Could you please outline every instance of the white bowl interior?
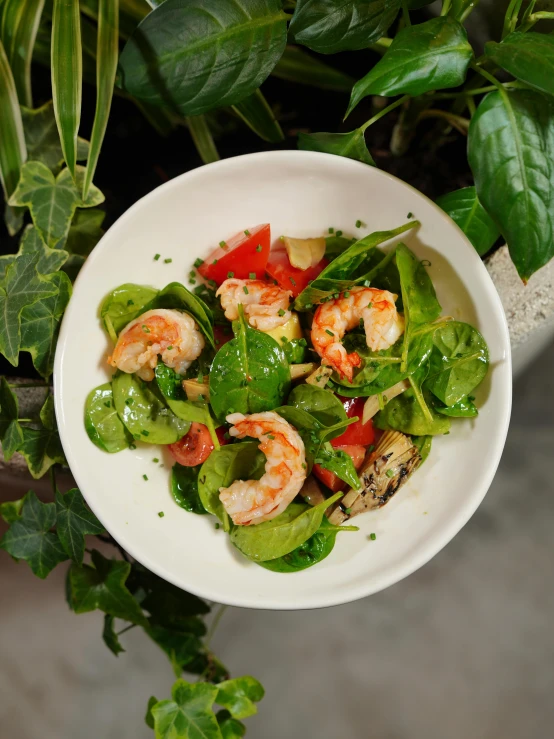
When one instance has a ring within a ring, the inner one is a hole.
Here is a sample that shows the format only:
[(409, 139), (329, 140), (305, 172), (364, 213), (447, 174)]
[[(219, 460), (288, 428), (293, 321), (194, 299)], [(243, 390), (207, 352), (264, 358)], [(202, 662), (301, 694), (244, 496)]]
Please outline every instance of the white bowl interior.
[[(56, 410), (63, 446), (73, 474), (87, 502), (115, 539), (145, 566), (176, 585), (211, 600), (244, 607), (294, 609), (330, 606), (363, 597), (397, 582), (434, 556), (468, 520), (486, 493), (498, 465), (507, 432), (511, 402), (511, 377), (509, 335), (500, 300), (481, 260), (458, 227), (431, 201), (399, 180), (379, 170), (347, 159), (318, 153), (282, 151), (248, 155), (212, 164), (177, 177), (140, 200), (110, 228), (81, 270), (60, 332), (55, 365)], [(428, 461), (383, 509), (357, 517), (360, 532), (339, 534), (333, 553), (319, 565), (291, 576), (270, 572), (246, 560), (233, 548), (227, 535), (215, 529), (213, 517), (192, 515), (178, 507), (169, 494), (171, 457), (163, 448), (144, 445), (112, 455), (102, 452), (89, 441), (82, 420), (87, 392), (111, 377), (106, 362), (109, 345), (98, 318), (98, 306), (107, 292), (126, 281), (162, 288), (173, 279), (185, 283), (195, 257), (206, 257), (217, 242), (257, 223), (270, 222), (273, 240), (283, 233), (302, 237), (324, 234), (330, 225), (356, 237), (377, 230), (391, 229), (405, 222), (410, 211), (421, 223), (419, 230), (406, 233), (402, 239), (420, 257), (431, 261), (429, 270), (445, 313), (472, 323), (480, 329), (490, 346), (491, 372), (476, 394), (481, 413), (476, 420), (455, 420), (450, 435), (436, 438)], [(368, 226), (355, 229), (358, 218)], [(152, 461), (156, 456), (165, 464), (161, 467)]]

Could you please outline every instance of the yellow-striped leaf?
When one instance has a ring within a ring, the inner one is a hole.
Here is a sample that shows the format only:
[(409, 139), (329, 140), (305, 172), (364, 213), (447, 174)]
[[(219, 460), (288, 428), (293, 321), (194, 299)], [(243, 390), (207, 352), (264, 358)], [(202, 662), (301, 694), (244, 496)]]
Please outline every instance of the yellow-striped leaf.
[(22, 165), (27, 155), (23, 127), (14, 80), (11, 71), (2, 43), (0, 41), (0, 177), (6, 201), (15, 189), (19, 180)]
[(82, 74), (82, 56), (79, 5), (78, 0), (54, 0), (52, 21), (51, 64), (54, 110), (65, 161), (72, 175), (75, 176), (77, 141), (81, 110)]
[(11, 67), (20, 103), (28, 107), (32, 107), (32, 98), (30, 72), (32, 54), (36, 36), (45, 0), (4, 0), (2, 16), (1, 37), (7, 57)]

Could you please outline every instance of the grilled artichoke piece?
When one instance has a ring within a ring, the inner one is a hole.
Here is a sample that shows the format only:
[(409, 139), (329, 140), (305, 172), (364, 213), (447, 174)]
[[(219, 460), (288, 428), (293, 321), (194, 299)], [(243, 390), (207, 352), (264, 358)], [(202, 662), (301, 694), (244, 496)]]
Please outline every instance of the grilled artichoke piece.
[[(368, 397), (364, 405), (362, 421), (365, 424), (381, 409), (379, 397), (378, 395), (374, 395)], [(381, 393), (381, 402), (383, 406), (389, 401), (396, 397), (410, 387), (410, 384), (408, 380), (402, 380), (395, 385)]]
[(366, 460), (359, 473), (362, 486), (360, 490), (350, 489), (329, 515), (329, 522), (338, 525), (358, 514), (370, 510), (383, 507), (416, 468), (421, 464), (421, 457), (418, 450), (408, 436), (396, 431), (387, 431), (382, 436), (377, 447)]

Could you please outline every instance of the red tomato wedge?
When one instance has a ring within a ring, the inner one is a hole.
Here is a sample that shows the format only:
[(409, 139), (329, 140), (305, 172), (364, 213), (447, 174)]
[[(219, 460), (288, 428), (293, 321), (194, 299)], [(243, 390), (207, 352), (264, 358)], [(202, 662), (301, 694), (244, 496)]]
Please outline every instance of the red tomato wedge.
[[(325, 485), (333, 492), (337, 492), (345, 488), (347, 484), (332, 472), (324, 468), (318, 464), (314, 464), (313, 469), (313, 474)], [(337, 450), (341, 450), (350, 455), (357, 471), (361, 466), (365, 457), (366, 451), (365, 447), (361, 445), (344, 445), (335, 447)]]
[[(214, 448), (214, 447), (209, 431), (206, 425), (199, 423), (193, 422), (188, 433), (177, 442), (168, 445), (168, 449), (174, 458), (180, 465), (192, 467), (204, 463)], [(225, 431), (225, 427), (219, 427), (216, 431), (219, 442), (223, 445), (229, 443), (224, 437)]]
[(272, 278), (276, 280), (281, 287), (287, 290), (291, 290), (295, 298), (306, 287), (310, 281), (316, 278), (329, 262), (324, 258), (316, 265), (305, 270), (301, 270), (292, 266), (289, 260), (286, 250), (283, 248), (272, 249), (269, 255), (269, 259), (266, 267), (266, 271)]
[(373, 444), (375, 439), (375, 435), (371, 418), (366, 424), (362, 423), (363, 410), (366, 398), (349, 398), (338, 396), (343, 404), (348, 418), (359, 417), (358, 421), (348, 426), (343, 434), (331, 440), (331, 444), (335, 447), (347, 445), (360, 445), (367, 446)]
[(264, 279), (270, 248), (270, 224), (260, 224), (239, 233), (221, 244), (210, 255), (198, 269), (199, 273), (206, 279), (213, 280), (219, 285), (232, 273), (234, 277), (241, 279), (248, 279), (252, 273), (259, 279)]

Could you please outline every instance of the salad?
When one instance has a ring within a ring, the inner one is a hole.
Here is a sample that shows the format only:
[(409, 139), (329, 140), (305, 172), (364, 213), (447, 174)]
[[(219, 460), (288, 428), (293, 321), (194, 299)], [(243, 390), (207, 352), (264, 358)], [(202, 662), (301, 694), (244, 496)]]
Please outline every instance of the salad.
[(433, 436), (447, 435), (455, 418), (474, 418), (478, 413), (472, 393), (485, 377), (489, 362), (486, 341), (473, 326), (443, 315), (426, 267), (403, 242), (384, 252), (379, 246), (420, 224), (411, 220), (395, 229), (371, 233), (357, 239), (330, 228), (326, 235), (307, 239), (281, 236), (272, 243), (269, 223), (250, 228), (222, 242), (205, 260), (197, 259), (184, 284), (174, 281), (161, 290), (127, 282), (108, 293), (100, 308), (101, 321), (113, 345), (107, 362), (115, 371), (110, 382), (91, 390), (85, 405), (85, 426), (91, 441), (108, 454), (145, 444), (164, 445), (174, 461), (170, 475), (173, 500), (191, 514), (216, 516), (216, 525), (246, 557), (274, 572), (292, 573), (310, 567), (330, 555), (339, 532), (359, 530), (349, 522), (358, 514), (382, 508), (430, 454)]

